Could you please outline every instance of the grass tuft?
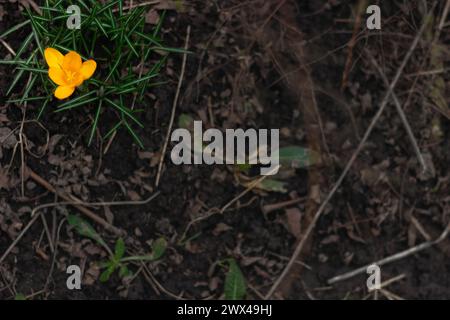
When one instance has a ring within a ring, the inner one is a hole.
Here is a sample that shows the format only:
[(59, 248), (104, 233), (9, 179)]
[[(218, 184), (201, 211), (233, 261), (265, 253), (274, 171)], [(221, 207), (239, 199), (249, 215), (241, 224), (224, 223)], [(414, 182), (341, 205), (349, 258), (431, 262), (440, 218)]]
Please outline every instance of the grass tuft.
[[(127, 130), (139, 146), (144, 146), (133, 128), (144, 126), (135, 116), (139, 111), (134, 109), (134, 104), (143, 102), (145, 92), (150, 88), (164, 83), (151, 81), (157, 78), (166, 60), (168, 53), (183, 53), (183, 50), (165, 47), (159, 37), (164, 15), (150, 33), (145, 30), (145, 7), (138, 7), (124, 11), (120, 0), (113, 0), (103, 3), (93, 0), (80, 0), (76, 2), (81, 7), (81, 28), (72, 30), (67, 28), (66, 21), (70, 16), (66, 11), (68, 4), (60, 0), (46, 0), (45, 5), (41, 7), (42, 15), (36, 14), (27, 9), (24, 13), (26, 20), (18, 24), (0, 35), (0, 39), (10, 36), (20, 29), (25, 28), (30, 31), (18, 49), (15, 57), (11, 60), (0, 60), (0, 64), (14, 65), (14, 77), (7, 91), (10, 103), (39, 102), (41, 106), (37, 114), (38, 120), (50, 104), (56, 100), (56, 112), (64, 112), (77, 108), (85, 108), (89, 118), (93, 119), (89, 135), (89, 144), (92, 142), (104, 112), (115, 112), (117, 122), (110, 125), (103, 139), (121, 128)], [(44, 60), (43, 53), (46, 47), (56, 48), (64, 54), (72, 50), (78, 52), (83, 59), (94, 59), (98, 66), (94, 76), (77, 89), (75, 94), (65, 102), (57, 101), (53, 96), (56, 86), (47, 76), (48, 68)], [(146, 62), (151, 58), (157, 61), (146, 73), (134, 71), (138, 65)]]

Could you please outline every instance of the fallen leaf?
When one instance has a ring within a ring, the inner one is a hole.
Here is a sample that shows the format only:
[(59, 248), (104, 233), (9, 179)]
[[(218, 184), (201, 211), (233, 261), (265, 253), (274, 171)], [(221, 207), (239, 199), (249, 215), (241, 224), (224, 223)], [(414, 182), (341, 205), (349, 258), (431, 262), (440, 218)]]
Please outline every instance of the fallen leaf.
[(299, 238), (301, 234), (301, 215), (302, 217), (300, 210), (297, 208), (287, 208), (289, 209), (285, 209), (285, 210), (287, 221), (288, 228), (289, 232), (297, 238)]
[(143, 151), (138, 151), (138, 155), (139, 159), (144, 160), (148, 159), (152, 159), (154, 155), (154, 153), (153, 152)]
[(108, 223), (113, 224), (114, 220), (114, 216), (109, 206), (105, 206), (104, 209), (105, 217)]
[(100, 269), (98, 265), (94, 263), (91, 263), (91, 264), (85, 273), (83, 281), (82, 280), (83, 285), (87, 285), (88, 286), (92, 285), (96, 282), (99, 277), (100, 273)]
[(13, 148), (17, 143), (17, 141), (16, 137), (12, 132), (12, 130), (6, 127), (2, 127), (4, 128), (0, 128), (0, 137), (1, 147), (9, 149), (9, 148)]
[(136, 192), (132, 190), (129, 190), (127, 193), (129, 197), (132, 201), (139, 201), (141, 200), (141, 196)]
[(160, 17), (157, 11), (153, 9), (146, 14), (145, 19), (146, 23), (153, 25), (157, 25), (159, 23), (160, 19)]
[(214, 236), (217, 236), (224, 232), (225, 232), (232, 229), (233, 228), (224, 223), (218, 223), (212, 232)]
[(337, 243), (339, 240), (340, 239), (338, 235), (334, 234), (332, 235), (330, 235), (323, 239), (320, 243), (323, 245), (331, 244), (333, 243)]

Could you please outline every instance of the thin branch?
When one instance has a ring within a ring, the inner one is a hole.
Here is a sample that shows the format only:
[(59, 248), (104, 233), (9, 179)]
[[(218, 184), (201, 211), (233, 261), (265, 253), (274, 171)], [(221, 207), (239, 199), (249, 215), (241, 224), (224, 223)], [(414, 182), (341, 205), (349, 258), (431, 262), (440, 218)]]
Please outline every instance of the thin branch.
[(119, 236), (123, 235), (123, 231), (109, 223), (104, 219), (99, 216), (90, 210), (82, 206), (79, 201), (74, 201), (72, 196), (59, 192), (50, 184), (44, 179), (34, 172), (29, 168), (27, 168), (27, 172), (32, 179), (40, 185), (65, 200), (68, 204), (72, 205), (89, 218), (105, 228), (107, 230), (112, 232), (116, 235)]

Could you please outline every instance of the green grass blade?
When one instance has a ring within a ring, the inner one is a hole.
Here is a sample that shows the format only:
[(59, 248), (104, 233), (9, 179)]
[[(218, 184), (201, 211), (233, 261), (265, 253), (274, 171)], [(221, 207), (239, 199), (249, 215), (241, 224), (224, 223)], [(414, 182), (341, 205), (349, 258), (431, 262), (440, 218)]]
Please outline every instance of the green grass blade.
[(126, 127), (136, 142), (140, 147), (141, 149), (145, 149), (144, 148), (143, 144), (141, 140), (128, 123), (124, 118), (124, 123)]
[(37, 118), (37, 120), (41, 120), (40, 119), (47, 106), (51, 99), (50, 97), (47, 97), (39, 111)]
[(90, 146), (94, 136), (95, 132), (97, 128), (100, 114), (102, 107), (103, 100), (100, 100), (99, 105), (98, 105), (94, 121), (91, 131), (88, 143), (88, 146)]
[(76, 102), (61, 108), (60, 106), (57, 110), (54, 111), (57, 113), (68, 110), (85, 105), (89, 104), (89, 103), (97, 101), (99, 99), (98, 97), (94, 97), (94, 98), (89, 99)]
[(27, 20), (23, 22), (18, 24), (10, 29), (6, 31), (2, 34), (0, 35), (0, 39), (2, 39), (10, 34), (15, 32), (21, 28), (29, 24), (30, 24), (31, 21), (29, 20)]
[(127, 108), (119, 105), (107, 98), (105, 98), (105, 101), (109, 103), (109, 104), (117, 109), (126, 115), (138, 125), (142, 128), (144, 127), (133, 115)]

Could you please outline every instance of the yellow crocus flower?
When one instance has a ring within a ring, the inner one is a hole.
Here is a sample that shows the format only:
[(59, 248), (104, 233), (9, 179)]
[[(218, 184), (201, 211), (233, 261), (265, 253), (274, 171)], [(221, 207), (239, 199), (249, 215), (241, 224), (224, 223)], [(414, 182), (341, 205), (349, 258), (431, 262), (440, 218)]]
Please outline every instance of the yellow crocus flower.
[(58, 85), (58, 86), (54, 94), (56, 98), (61, 100), (67, 98), (72, 95), (76, 87), (80, 86), (83, 82), (91, 77), (95, 72), (97, 65), (94, 60), (88, 60), (83, 63), (81, 57), (76, 51), (71, 51), (65, 55), (53, 48), (46, 48), (44, 53), (46, 61), (49, 67), (48, 75), (51, 80)]

